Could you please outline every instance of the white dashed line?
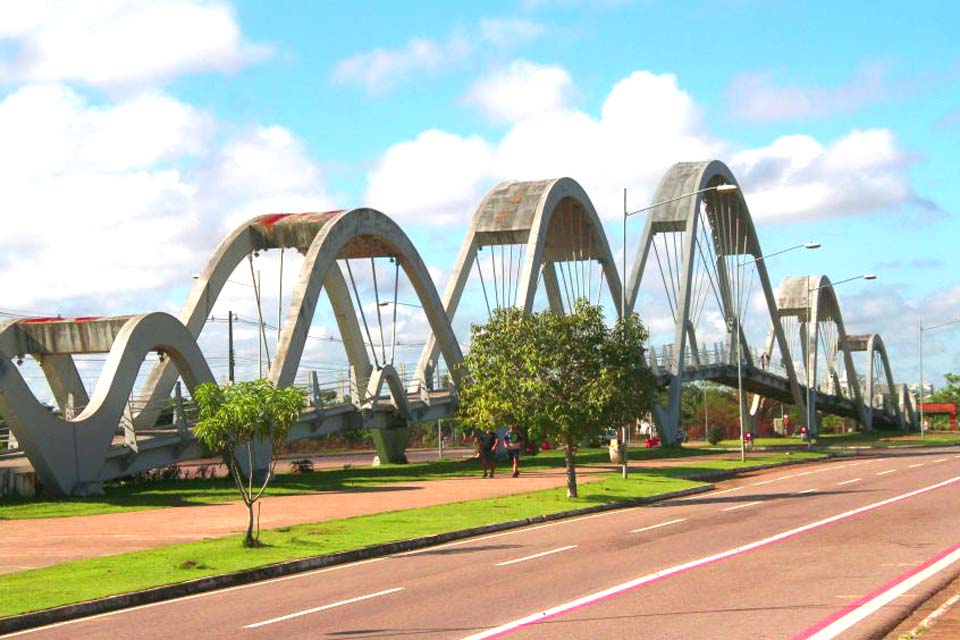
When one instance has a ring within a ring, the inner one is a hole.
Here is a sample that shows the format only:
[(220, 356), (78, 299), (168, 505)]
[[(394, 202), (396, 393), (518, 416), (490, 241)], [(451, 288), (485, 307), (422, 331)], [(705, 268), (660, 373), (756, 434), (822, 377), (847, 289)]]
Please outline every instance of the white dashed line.
[(655, 529), (675, 524), (686, 521), (686, 518), (681, 518), (673, 520), (641, 528), (632, 530), (629, 532), (634, 533), (638, 533)]
[(810, 488), (812, 489), (809, 489), (797, 492), (797, 495), (813, 493), (817, 491), (818, 490), (814, 488)]
[(722, 509), (724, 512), (736, 510), (756, 505), (761, 503), (761, 501), (754, 501), (733, 506)]
[(576, 548), (578, 545), (570, 545), (531, 555), (512, 560), (496, 563), (495, 566), (505, 566), (522, 562), (538, 558)]
[(939, 463), (947, 461), (947, 458), (942, 458), (932, 461), (935, 463)]
[(908, 465), (908, 468), (915, 468), (924, 466), (927, 463), (915, 463), (917, 464)]
[(897, 470), (895, 469), (890, 469), (884, 471), (878, 472), (875, 474), (879, 476), (893, 473)]
[(341, 601), (328, 604), (264, 621), (244, 626), (245, 629), (252, 629), (306, 615), (377, 597), (397, 592), (403, 590), (402, 586)]
[(837, 486), (841, 486), (854, 483), (859, 481), (862, 479), (860, 478), (856, 478), (837, 483)]

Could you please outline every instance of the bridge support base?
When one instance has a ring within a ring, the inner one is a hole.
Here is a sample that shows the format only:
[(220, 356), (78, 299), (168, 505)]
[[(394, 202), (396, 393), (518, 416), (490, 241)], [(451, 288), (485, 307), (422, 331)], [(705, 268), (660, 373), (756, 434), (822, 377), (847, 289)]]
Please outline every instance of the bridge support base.
[(410, 428), (408, 424), (404, 423), (402, 425), (383, 429), (372, 429), (372, 437), (377, 453), (381, 461), (396, 464), (404, 464), (408, 462), (405, 452), (407, 442), (409, 438)]

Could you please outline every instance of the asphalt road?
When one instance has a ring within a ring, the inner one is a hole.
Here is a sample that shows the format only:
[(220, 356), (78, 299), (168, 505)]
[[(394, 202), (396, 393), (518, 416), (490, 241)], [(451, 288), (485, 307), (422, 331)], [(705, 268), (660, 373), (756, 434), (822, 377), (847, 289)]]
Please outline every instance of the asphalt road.
[(776, 469), (725, 483), (714, 492), (645, 507), (615, 511), (468, 540), (429, 549), (176, 600), (16, 634), (36, 638), (481, 638), (492, 637), (588, 639), (607, 638), (876, 638), (960, 572), (958, 517), (960, 510), (960, 454), (954, 449), (891, 453), (854, 460), (840, 460)]

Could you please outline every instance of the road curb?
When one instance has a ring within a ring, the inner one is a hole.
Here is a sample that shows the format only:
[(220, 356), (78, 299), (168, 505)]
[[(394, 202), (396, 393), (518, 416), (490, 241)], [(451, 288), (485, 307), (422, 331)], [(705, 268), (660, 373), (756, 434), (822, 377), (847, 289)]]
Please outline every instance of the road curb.
[[(369, 546), (354, 550), (299, 559), (231, 573), (221, 574), (175, 584), (156, 587), (119, 595), (12, 616), (0, 618), (0, 635), (8, 633), (106, 613), (284, 576), (403, 552), (416, 550), (480, 535), (493, 533), (590, 514), (639, 506), (712, 491), (713, 484), (650, 496), (586, 507), (501, 523), (492, 524), (422, 537)], [(749, 472), (824, 460), (820, 458), (816, 460), (800, 460), (760, 465), (738, 469), (709, 471), (685, 479), (709, 482), (730, 479)], [(828, 458), (836, 455), (827, 454)]]

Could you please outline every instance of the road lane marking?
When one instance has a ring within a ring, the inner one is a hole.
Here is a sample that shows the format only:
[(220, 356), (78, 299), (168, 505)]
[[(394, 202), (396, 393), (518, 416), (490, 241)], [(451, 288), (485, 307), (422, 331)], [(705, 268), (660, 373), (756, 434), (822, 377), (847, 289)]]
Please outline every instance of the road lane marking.
[(346, 605), (401, 591), (405, 588), (398, 587), (349, 599), (336, 602), (282, 616), (256, 623), (244, 626), (243, 629), (252, 629), (279, 622)]
[(785, 477), (780, 477), (767, 480), (755, 483), (750, 486), (761, 486), (765, 485), (782, 480), (790, 478), (795, 476), (783, 476)]
[(960, 482), (960, 475), (944, 481), (844, 512), (737, 547), (660, 570), (576, 599), (465, 637), (461, 640), (484, 640), (501, 636), (518, 629), (551, 619), (579, 608), (587, 606), (652, 583), (707, 565), (735, 557), (837, 522)]
[(794, 636), (792, 640), (829, 640), (838, 636), (894, 600), (933, 576), (960, 560), (960, 545), (954, 545), (923, 564), (895, 578), (864, 597), (826, 618), (800, 633)]
[(184, 602), (195, 599), (224, 594), (229, 592), (272, 584), (278, 582), (314, 576), (315, 575), (382, 561), (387, 557), (383, 556), (346, 564), (338, 565), (280, 577), (234, 586), (146, 604), (74, 619), (24, 630), (1, 636), (5, 638), (19, 636), (68, 625), (134, 612), (145, 609)]
[(878, 472), (875, 474), (879, 476), (893, 473), (897, 470), (895, 469), (890, 469), (884, 471)]
[(573, 518), (556, 521), (534, 526), (520, 528), (479, 537), (475, 537), (420, 549), (394, 554), (389, 557), (401, 557), (422, 554), (444, 549), (511, 535), (515, 535), (540, 529), (578, 522), (584, 520), (620, 514), (629, 513), (631, 508), (614, 510)]
[(925, 465), (925, 463), (915, 463), (917, 464), (908, 465), (908, 468), (914, 468), (921, 467)]
[(734, 487), (726, 489), (717, 491), (706, 492), (709, 494), (708, 496), (700, 495), (691, 496), (686, 498), (681, 499), (680, 501), (685, 501), (695, 499), (702, 499), (705, 497), (712, 497), (717, 495), (739, 490), (743, 489), (745, 487)]
[(837, 483), (837, 486), (841, 486), (858, 482), (862, 479), (860, 478), (856, 478), (848, 480)]
[(497, 563), (493, 566), (506, 566), (550, 555), (572, 549), (577, 548), (577, 545), (570, 545), (558, 548), (535, 554), (512, 560)]
[(721, 510), (725, 512), (737, 510), (740, 509), (756, 505), (761, 503), (761, 501), (755, 501), (728, 507)]
[(638, 533), (647, 531), (675, 524), (686, 521), (686, 518), (679, 518), (673, 520), (637, 529), (631, 530), (630, 533)]
[(797, 492), (797, 495), (813, 493), (817, 491), (817, 489), (813, 488), (809, 489)]
[(947, 460), (947, 458), (942, 458), (932, 461), (935, 463), (946, 462)]

